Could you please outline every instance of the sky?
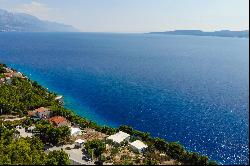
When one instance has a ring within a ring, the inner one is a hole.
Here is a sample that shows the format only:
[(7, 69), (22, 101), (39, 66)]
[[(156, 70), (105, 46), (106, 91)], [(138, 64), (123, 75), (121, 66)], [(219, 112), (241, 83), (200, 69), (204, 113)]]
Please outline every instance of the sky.
[(55, 21), (61, 23), (68, 24), (73, 26), (81, 31), (88, 32), (144, 32), (191, 29), (198, 29), (206, 31), (222, 30), (226, 29), (233, 30), (249, 30), (249, 0), (0, 0), (0, 8), (13, 12), (21, 12), (30, 14), (44, 20)]

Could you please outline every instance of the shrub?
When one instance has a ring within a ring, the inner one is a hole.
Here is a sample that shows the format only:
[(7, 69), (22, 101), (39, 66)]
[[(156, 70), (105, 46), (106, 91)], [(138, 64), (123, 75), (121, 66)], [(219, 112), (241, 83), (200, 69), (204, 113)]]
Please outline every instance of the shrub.
[(93, 152), (95, 157), (99, 157), (103, 152), (106, 148), (106, 146), (104, 142), (100, 140), (91, 140), (93, 141), (89, 141), (85, 143), (85, 148), (89, 154), (90, 156), (92, 153)]

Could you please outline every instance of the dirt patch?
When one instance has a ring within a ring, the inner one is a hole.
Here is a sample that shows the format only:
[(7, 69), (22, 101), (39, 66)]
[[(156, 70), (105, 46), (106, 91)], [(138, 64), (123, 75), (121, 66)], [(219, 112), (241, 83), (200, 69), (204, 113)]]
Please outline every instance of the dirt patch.
[(98, 139), (99, 140), (104, 140), (107, 136), (107, 135), (97, 131), (93, 129), (87, 128), (85, 128), (82, 133), (83, 134), (76, 137), (75, 136), (75, 140), (78, 139), (82, 139), (86, 141), (90, 141)]

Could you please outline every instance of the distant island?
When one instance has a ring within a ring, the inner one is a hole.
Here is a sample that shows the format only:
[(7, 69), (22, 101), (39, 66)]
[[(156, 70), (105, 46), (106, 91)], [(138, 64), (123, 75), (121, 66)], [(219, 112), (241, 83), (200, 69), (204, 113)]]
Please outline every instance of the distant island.
[(249, 38), (249, 30), (241, 31), (236, 31), (224, 30), (211, 32), (207, 32), (199, 30), (177, 30), (173, 31), (157, 32), (150, 32), (150, 34), (158, 34), (175, 35), (185, 35), (202, 36), (210, 36), (227, 37), (234, 37), (245, 38)]
[(5, 10), (0, 9), (0, 32), (73, 32), (78, 31), (77, 29), (70, 25), (66, 25), (54, 22), (46, 21), (41, 20), (34, 16), (28, 14), (22, 13), (15, 13), (9, 12)]

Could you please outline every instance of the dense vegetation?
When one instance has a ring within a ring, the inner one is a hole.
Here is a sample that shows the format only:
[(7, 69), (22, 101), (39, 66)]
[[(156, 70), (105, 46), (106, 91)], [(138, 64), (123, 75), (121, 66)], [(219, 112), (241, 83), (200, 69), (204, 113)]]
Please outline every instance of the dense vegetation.
[(0, 78), (3, 78), (4, 77), (3, 73), (7, 72), (6, 71), (4, 67), (6, 67), (6, 65), (0, 64)]
[(33, 131), (35, 134), (35, 136), (39, 137), (43, 143), (48, 144), (55, 145), (59, 145), (65, 143), (65, 142), (70, 135), (70, 130), (68, 126), (55, 127), (47, 121), (41, 121), (37, 123), (34, 131)]
[[(0, 85), (0, 110), (5, 114), (15, 113), (21, 116), (27, 113), (27, 111), (43, 106), (44, 107), (49, 106), (53, 115), (60, 115), (65, 117), (70, 121), (80, 126), (80, 128), (92, 128), (100, 132), (110, 135), (120, 130), (125, 132), (131, 135), (132, 139), (139, 139), (145, 142), (149, 147), (145, 156), (147, 159), (147, 164), (157, 164), (155, 157), (150, 151), (157, 150), (184, 164), (201, 165), (216, 164), (216, 162), (209, 160), (207, 156), (203, 156), (196, 153), (187, 151), (182, 145), (176, 142), (168, 142), (159, 138), (154, 138), (148, 133), (138, 131), (128, 126), (121, 126), (117, 129), (106, 126), (100, 126), (95, 123), (77, 115), (73, 112), (66, 109), (54, 100), (56, 95), (48, 91), (44, 88), (36, 83), (26, 79), (13, 78), (11, 85), (3, 84), (5, 85)], [(14, 139), (12, 138), (14, 134), (12, 130), (7, 130), (2, 127), (0, 133), (1, 138), (0, 147), (0, 163), (15, 164), (27, 164), (31, 163), (36, 164), (44, 163), (55, 164), (67, 164), (68, 161), (66, 155), (62, 152), (55, 152), (48, 154), (51, 158), (49, 161), (47, 156), (42, 152), (43, 144), (47, 144), (57, 145), (65, 142), (70, 134), (69, 127), (62, 127), (56, 128), (47, 122), (41, 121), (36, 123), (35, 136), (37, 137), (30, 139)], [(87, 142), (85, 146), (88, 152), (93, 149), (96, 157), (100, 156), (105, 146), (102, 142), (95, 140), (96, 141)], [(23, 125), (32, 123), (33, 122), (27, 121)], [(0, 73), (2, 69), (4, 65), (0, 65)], [(22, 152), (22, 148), (26, 148), (25, 152)], [(15, 156), (20, 156), (18, 161)], [(11, 137), (10, 141), (7, 140)], [(60, 163), (62, 159), (63, 163)]]
[(39, 138), (35, 137), (29, 138), (18, 138), (17, 131), (14, 130), (13, 126), (9, 124), (5, 126), (5, 122), (0, 122), (2, 125), (0, 128), (0, 165), (51, 165), (55, 164), (66, 165), (70, 164), (69, 158), (67, 154), (65, 152), (61, 151), (55, 151), (49, 152), (47, 155), (44, 151), (44, 145)]
[(93, 152), (94, 157), (100, 157), (103, 152), (105, 149), (105, 143), (103, 141), (99, 140), (91, 140), (93, 141), (89, 141), (85, 143), (85, 148), (89, 154), (90, 155), (92, 155)]
[(4, 66), (5, 68), (8, 67), (4, 64), (0, 64), (0, 73), (6, 72), (5, 71)]
[(55, 95), (49, 92), (35, 82), (31, 82), (23, 79), (17, 78), (12, 78), (12, 84), (10, 85), (7, 84), (1, 85), (0, 90), (0, 109), (2, 109), (4, 115), (5, 114), (13, 113), (17, 113), (20, 115), (26, 114), (27, 110), (32, 110), (39, 107), (44, 106), (48, 106), (52, 105), (56, 103), (54, 99)]

